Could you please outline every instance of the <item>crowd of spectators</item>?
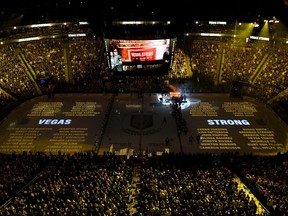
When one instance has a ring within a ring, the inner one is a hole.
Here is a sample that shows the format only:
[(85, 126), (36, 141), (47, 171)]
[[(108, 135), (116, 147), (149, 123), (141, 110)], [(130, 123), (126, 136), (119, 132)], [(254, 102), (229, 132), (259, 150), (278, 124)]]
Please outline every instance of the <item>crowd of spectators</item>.
[[(101, 63), (104, 57), (104, 44), (99, 41), (100, 39), (96, 40), (86, 39), (78, 39), (76, 40), (71, 40), (69, 44), (69, 58), (71, 61), (71, 70), (73, 85), (80, 87), (77, 89), (81, 90), (83, 89), (87, 91), (91, 89), (98, 91), (102, 91), (102, 84), (103, 80), (99, 73), (95, 73), (96, 71), (99, 72), (101, 69)], [(78, 54), (81, 53), (81, 55)]]
[(223, 54), (224, 52), (224, 62), (222, 71), (221, 76), (221, 83), (227, 83), (232, 84), (233, 80), (237, 80), (247, 82), (249, 82), (249, 79), (261, 61), (264, 56), (265, 52), (265, 44), (254, 44), (248, 43), (244, 45), (240, 45), (232, 43), (228, 43), (224, 45)]
[(288, 67), (286, 63), (288, 55), (288, 46), (283, 45), (281, 46), (277, 46), (270, 50), (271, 55), (264, 67), (262, 73), (257, 78), (255, 84), (255, 89), (254, 93), (260, 100), (265, 101), (269, 100), (276, 96), (281, 92), (288, 88)]
[(256, 206), (254, 201), (249, 199), (245, 192), (237, 189), (237, 183), (233, 181), (233, 172), (224, 165), (217, 161), (217, 157), (196, 155), (192, 156), (178, 155), (165, 155), (159, 158), (153, 158), (144, 160), (142, 164), (140, 189), (138, 207), (138, 211), (145, 215), (223, 215), (256, 215)]
[(188, 46), (188, 50), (190, 59), (190, 64), (192, 68), (192, 72), (197, 78), (198, 82), (200, 82), (199, 89), (201, 91), (206, 88), (204, 87), (210, 86), (210, 87), (214, 85), (214, 81), (217, 80), (217, 62), (219, 61), (220, 53), (220, 45), (218, 41), (208, 40), (203, 39), (201, 40), (193, 40), (192, 38), (188, 39), (186, 39), (186, 46)]
[[(73, 155), (48, 155), (40, 154), (32, 156), (20, 156), (17, 163), (17, 158), (14, 158), (14, 165), (9, 158), (11, 156), (1, 155), (1, 159), (5, 162), (1, 167), (2, 173), (1, 184), (5, 196), (1, 196), (1, 201), (5, 201), (6, 194), (15, 196), (7, 206), (0, 210), (0, 215), (48, 215), (48, 213), (52, 215), (97, 215), (101, 214), (112, 215), (129, 215), (126, 205), (128, 199), (129, 183), (131, 180), (131, 165), (126, 161), (117, 157), (106, 155), (99, 157), (95, 154), (91, 153), (76, 153)], [(47, 165), (35, 174), (35, 170), (43, 163), (38, 164), (39, 160)], [(19, 189), (18, 185), (22, 184), (22, 188), (24, 182), (28, 185), (16, 194)], [(30, 174), (35, 179), (29, 184), (27, 184), (30, 179), (25, 178)], [(14, 191), (13, 195), (9, 186), (14, 186)]]
[(0, 47), (0, 68), (1, 66), (0, 75), (0, 88), (10, 95), (18, 99), (27, 99), (32, 97), (37, 94), (36, 88), (27, 71), (26, 65), (20, 60), (19, 55), (19, 50), (17, 46), (13, 44), (8, 44)]
[(237, 174), (243, 179), (243, 181), (250, 189), (261, 201), (271, 213), (273, 215), (287, 215), (288, 211), (288, 159), (287, 154), (280, 154), (276, 156), (268, 156), (264, 157), (252, 155), (250, 155), (234, 158), (233, 164), (234, 166), (234, 170), (237, 170)]
[[(129, 157), (121, 156), (106, 152), (100, 156), (93, 152), (66, 154), (25, 153), (18, 155), (0, 155), (1, 183), (0, 181), (1, 203), (0, 215), (98, 215), (102, 214), (111, 215), (130, 215), (131, 209), (129, 204), (132, 191), (131, 188), (132, 180), (135, 175), (133, 171), (136, 166), (140, 168), (138, 173), (140, 178), (136, 185), (138, 192), (133, 196), (137, 215), (268, 215), (283, 216), (288, 214), (287, 177), (287, 153), (274, 156), (239, 155), (235, 153), (227, 153), (222, 155), (202, 154), (187, 155), (181, 154), (165, 153), (161, 156), (136, 155)], [(239, 188), (235, 178), (240, 178), (251, 192)], [(263, 206), (257, 205), (253, 197), (248, 194), (252, 193), (262, 202)]]
[(0, 182), (0, 200), (1, 206), (5, 202), (10, 198), (16, 195), (17, 192), (19, 191), (31, 180), (42, 170), (45, 162), (45, 155), (41, 154), (28, 154), (24, 152), (23, 154), (1, 155), (0, 158), (1, 163), (0, 170), (0, 174), (1, 178)]
[(28, 63), (32, 67), (33, 73), (35, 75), (34, 79), (38, 79), (48, 77), (54, 78), (55, 82), (61, 82), (61, 83), (65, 82), (64, 55), (64, 49), (61, 40), (42, 40), (26, 43), (20, 43), (19, 46), (22, 52)]
[[(185, 39), (185, 47), (182, 47), (182, 50), (188, 49), (186, 53), (190, 58), (190, 66), (192, 70), (192, 82), (194, 81), (193, 92), (223, 92), (230, 93), (235, 81), (245, 83), (245, 90), (241, 94), (252, 97), (265, 103), (272, 107), (275, 111), (284, 110), (284, 112), (277, 112), (284, 121), (288, 122), (288, 118), (283, 113), (287, 112), (287, 107), (281, 106), (287, 102), (287, 93), (284, 93), (288, 86), (287, 73), (287, 64), (285, 64), (287, 57), (287, 45), (279, 41), (274, 43), (248, 40), (250, 41), (244, 42), (239, 39), (238, 40), (226, 38), (216, 40), (196, 37)], [(276, 102), (281, 100), (281, 104)], [(281, 94), (281, 98), (277, 97)]]
[(174, 79), (179, 80), (191, 77), (191, 73), (188, 66), (187, 61), (189, 62), (189, 58), (184, 54), (184, 50), (181, 49), (177, 47), (175, 51), (174, 60), (173, 67), (172, 65), (172, 70), (170, 74)]

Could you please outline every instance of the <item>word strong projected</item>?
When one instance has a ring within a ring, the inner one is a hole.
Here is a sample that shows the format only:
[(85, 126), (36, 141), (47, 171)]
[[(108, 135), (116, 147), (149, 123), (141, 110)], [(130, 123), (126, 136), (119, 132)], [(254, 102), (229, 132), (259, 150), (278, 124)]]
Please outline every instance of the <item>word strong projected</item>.
[(208, 121), (207, 119), (208, 125), (249, 125), (251, 124), (247, 121), (249, 120), (234, 120), (236, 119), (232, 120), (221, 120), (221, 119), (219, 120), (215, 119), (213, 120), (209, 119)]

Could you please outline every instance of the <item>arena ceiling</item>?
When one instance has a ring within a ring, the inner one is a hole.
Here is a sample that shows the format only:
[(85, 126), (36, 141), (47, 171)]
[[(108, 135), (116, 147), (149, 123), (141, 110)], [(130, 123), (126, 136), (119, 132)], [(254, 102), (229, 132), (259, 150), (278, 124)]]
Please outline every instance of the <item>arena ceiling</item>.
[(73, 19), (81, 20), (85, 19), (93, 23), (99, 24), (108, 19), (138, 19), (153, 20), (158, 19), (173, 20), (184, 23), (190, 20), (203, 20), (248, 21), (253, 21), (260, 17), (268, 19), (274, 16), (287, 22), (288, 18), (288, 0), (248, 0), (216, 1), (211, 0), (201, 1), (180, 1), (170, 2), (161, 0), (157, 1), (148, 0), (144, 1), (137, 0), (132, 2), (127, 0), (116, 1), (116, 0), (95, 1), (91, 0), (51, 0), (47, 1), (33, 0), (15, 0), (3, 2), (0, 7), (0, 22), (1, 26), (6, 25), (16, 25), (46, 22), (49, 21), (65, 21)]

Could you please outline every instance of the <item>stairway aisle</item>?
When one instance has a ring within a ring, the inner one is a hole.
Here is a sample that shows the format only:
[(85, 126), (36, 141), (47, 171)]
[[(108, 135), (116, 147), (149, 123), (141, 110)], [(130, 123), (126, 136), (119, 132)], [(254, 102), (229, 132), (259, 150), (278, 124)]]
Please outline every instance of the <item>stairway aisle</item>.
[(253, 199), (257, 207), (257, 211), (256, 214), (259, 215), (269, 215), (269, 212), (261, 203), (247, 187), (237, 176), (236, 178), (235, 176), (234, 181), (237, 182), (238, 186), (238, 191), (244, 191), (246, 195), (251, 199), (249, 200)]
[(130, 216), (138, 212), (137, 211), (136, 206), (138, 202), (137, 201), (137, 197), (140, 192), (140, 189), (138, 188), (140, 181), (141, 167), (142, 166), (138, 165), (134, 167), (131, 185), (129, 189), (130, 192), (129, 199), (127, 206), (130, 212)]

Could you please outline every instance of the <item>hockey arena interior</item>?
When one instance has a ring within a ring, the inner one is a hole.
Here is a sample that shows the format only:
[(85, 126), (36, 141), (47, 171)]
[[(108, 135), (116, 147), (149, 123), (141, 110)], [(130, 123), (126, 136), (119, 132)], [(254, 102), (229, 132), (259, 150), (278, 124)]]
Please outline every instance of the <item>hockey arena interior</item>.
[[(21, 22), (16, 18), (3, 18), (9, 10), (7, 5), (0, 18), (0, 108), (0, 215), (152, 215), (236, 215), (283, 216), (288, 214), (288, 78), (288, 24), (285, 16), (244, 17), (231, 20), (232, 12), (227, 12), (227, 17), (216, 17), (217, 13), (213, 12), (212, 20), (195, 9), (191, 11), (199, 17), (183, 17), (169, 19), (162, 15), (157, 18), (157, 11), (147, 19), (146, 13), (137, 9), (133, 15), (126, 11), (123, 19), (124, 6), (103, 4), (110, 12), (103, 11), (93, 15), (91, 5), (71, 3), (81, 15), (88, 13), (87, 17), (65, 16), (59, 12), (66, 8), (55, 0), (56, 6), (47, 6), (47, 13), (40, 17), (37, 8), (46, 4), (23, 5), (23, 10), (36, 12), (29, 22)], [(288, 2), (279, 2), (282, 11), (288, 10)], [(58, 13), (58, 20), (48, 13), (48, 9)], [(258, 8), (265, 9), (270, 7), (266, 5)], [(145, 6), (137, 3), (137, 8)], [(223, 8), (219, 13), (225, 13)]]

